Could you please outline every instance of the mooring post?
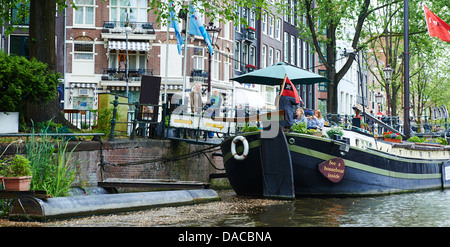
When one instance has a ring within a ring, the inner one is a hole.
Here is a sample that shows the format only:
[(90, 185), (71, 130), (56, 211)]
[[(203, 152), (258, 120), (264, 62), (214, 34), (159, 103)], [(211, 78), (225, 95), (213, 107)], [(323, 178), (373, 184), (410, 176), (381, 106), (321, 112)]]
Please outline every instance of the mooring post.
[(130, 140), (133, 140), (135, 138), (135, 134), (138, 120), (137, 119), (139, 114), (140, 106), (139, 102), (135, 102), (135, 110), (133, 122), (131, 131), (130, 136)]
[(115, 98), (115, 100), (110, 104), (113, 104), (114, 108), (113, 109), (113, 116), (111, 122), (111, 131), (109, 136), (109, 140), (112, 141), (114, 140), (114, 132), (116, 123), (117, 107), (119, 103), (118, 100), (118, 96), (116, 93)]

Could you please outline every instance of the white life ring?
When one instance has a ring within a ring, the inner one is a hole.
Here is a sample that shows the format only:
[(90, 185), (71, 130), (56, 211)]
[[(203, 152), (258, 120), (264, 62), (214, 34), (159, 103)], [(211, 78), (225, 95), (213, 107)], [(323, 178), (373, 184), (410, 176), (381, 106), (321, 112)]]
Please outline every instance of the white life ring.
[[(233, 140), (231, 144), (231, 153), (233, 157), (237, 160), (244, 160), (247, 156), (249, 151), (249, 147), (248, 142), (245, 137), (241, 136), (236, 136)], [(236, 147), (237, 141), (241, 141), (243, 143), (244, 149), (242, 155), (238, 155), (236, 151)]]

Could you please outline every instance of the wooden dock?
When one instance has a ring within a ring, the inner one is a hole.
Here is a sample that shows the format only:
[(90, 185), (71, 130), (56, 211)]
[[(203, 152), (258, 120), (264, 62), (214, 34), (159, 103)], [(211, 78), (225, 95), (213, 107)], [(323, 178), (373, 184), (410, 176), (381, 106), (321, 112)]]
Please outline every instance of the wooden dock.
[(209, 184), (207, 183), (195, 181), (184, 181), (168, 179), (133, 179), (113, 178), (109, 178), (97, 183), (99, 187), (108, 188), (140, 188), (163, 189), (209, 189)]

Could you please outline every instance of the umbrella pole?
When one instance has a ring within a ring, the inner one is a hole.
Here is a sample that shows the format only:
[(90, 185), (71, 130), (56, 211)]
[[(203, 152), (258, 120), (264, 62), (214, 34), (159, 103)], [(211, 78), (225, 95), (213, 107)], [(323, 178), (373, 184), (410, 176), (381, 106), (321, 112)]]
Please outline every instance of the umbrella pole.
[(286, 79), (286, 74), (285, 74), (282, 85), (281, 86), (279, 96), (277, 102), (276, 109), (279, 110), (279, 103), (281, 96), (283, 92)]

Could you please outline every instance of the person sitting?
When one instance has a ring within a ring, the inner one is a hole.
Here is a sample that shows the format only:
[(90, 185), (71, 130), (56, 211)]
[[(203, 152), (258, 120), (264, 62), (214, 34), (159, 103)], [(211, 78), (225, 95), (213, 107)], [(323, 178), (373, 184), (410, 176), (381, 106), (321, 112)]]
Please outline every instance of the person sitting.
[(315, 110), (314, 113), (314, 115), (308, 118), (307, 127), (308, 129), (312, 129), (323, 128), (324, 126), (324, 120), (320, 111), (321, 110)]
[(304, 111), (301, 107), (297, 107), (299, 108), (296, 108), (294, 116), (294, 122), (295, 124), (299, 124), (303, 122), (307, 123), (307, 118), (305, 116)]

